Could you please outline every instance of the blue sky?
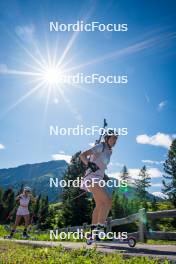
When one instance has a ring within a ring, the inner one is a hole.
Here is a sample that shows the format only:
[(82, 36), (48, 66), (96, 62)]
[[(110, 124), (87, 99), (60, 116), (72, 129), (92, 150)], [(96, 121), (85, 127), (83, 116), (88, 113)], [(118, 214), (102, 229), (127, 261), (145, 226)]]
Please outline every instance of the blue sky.
[[(89, 144), (98, 137), (80, 136), (49, 136), (49, 125), (57, 125), (61, 127), (74, 127), (81, 123), (86, 127), (97, 125), (101, 126), (105, 116), (110, 127), (128, 127), (128, 135), (120, 137), (119, 141), (113, 152), (112, 163), (109, 167), (108, 172), (116, 176), (121, 169), (122, 164), (126, 164), (131, 174), (135, 176), (142, 165), (147, 165), (152, 178), (151, 192), (160, 192), (161, 188), (162, 164), (166, 157), (169, 146), (176, 133), (175, 128), (176, 93), (175, 88), (175, 36), (175, 18), (176, 4), (170, 0), (154, 1), (105, 1), (32, 1), (9, 1), (1, 0), (0, 5), (0, 25), (1, 31), (0, 52), (0, 168), (6, 168), (28, 163), (35, 163), (63, 157), (68, 158), (78, 150), (83, 150), (90, 147)], [(52, 61), (55, 53), (57, 62), (65, 54), (62, 62), (66, 70), (75, 67), (74, 73), (81, 72), (85, 74), (98, 73), (104, 75), (128, 75), (128, 83), (124, 85), (110, 84), (85, 84), (77, 86), (65, 85), (61, 86), (62, 97), (56, 86), (51, 88), (49, 98), (47, 85), (42, 85), (34, 91), (35, 87), (41, 83), (36, 80), (35, 73), (41, 70), (40, 66), (43, 61), (48, 62), (48, 56)], [(76, 34), (72, 32), (49, 32), (49, 21), (58, 21), (62, 23), (75, 23), (79, 20), (87, 22), (97, 21), (106, 24), (111, 23), (128, 24), (128, 32), (80, 32)], [(77, 66), (85, 64), (82, 68)], [(29, 71), (35, 74), (29, 75)]]

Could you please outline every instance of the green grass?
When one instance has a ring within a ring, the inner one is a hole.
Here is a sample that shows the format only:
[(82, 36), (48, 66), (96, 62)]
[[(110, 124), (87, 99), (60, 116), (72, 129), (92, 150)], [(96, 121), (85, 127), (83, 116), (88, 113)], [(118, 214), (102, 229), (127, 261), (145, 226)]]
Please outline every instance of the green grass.
[(149, 240), (148, 239), (147, 244), (158, 245), (176, 245), (176, 241), (161, 240)]
[(78, 250), (73, 250), (69, 251), (64, 249), (63, 247), (51, 248), (35, 248), (31, 246), (27, 246), (15, 244), (9, 241), (0, 241), (0, 264), (41, 264), (39, 263), (47, 264), (69, 264), (67, 263), (74, 264), (110, 264), (108, 263), (115, 264), (169, 264), (169, 261), (166, 260), (162, 262), (161, 260), (153, 259), (145, 257), (133, 257), (124, 259), (122, 255), (115, 253), (106, 255), (96, 251), (95, 249), (87, 249), (83, 248)]

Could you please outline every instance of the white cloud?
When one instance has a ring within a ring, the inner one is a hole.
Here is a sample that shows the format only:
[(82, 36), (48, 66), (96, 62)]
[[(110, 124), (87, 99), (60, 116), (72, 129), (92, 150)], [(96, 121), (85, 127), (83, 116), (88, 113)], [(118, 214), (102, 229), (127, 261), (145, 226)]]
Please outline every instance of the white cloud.
[(162, 187), (162, 184), (160, 183), (152, 183), (152, 187)]
[(166, 106), (167, 102), (168, 101), (162, 101), (158, 104), (158, 108), (156, 108), (160, 111)]
[(20, 37), (23, 41), (28, 42), (34, 41), (34, 35), (35, 29), (34, 25), (30, 24), (31, 25), (17, 26), (15, 29), (16, 34)]
[(158, 178), (162, 177), (163, 174), (162, 171), (161, 171), (157, 168), (150, 168), (147, 170), (151, 178)]
[(108, 173), (108, 176), (111, 177), (118, 179), (120, 176), (120, 172), (114, 172), (112, 173)]
[(140, 169), (136, 168), (132, 169), (128, 169), (130, 176), (131, 174), (132, 179), (138, 179), (139, 177), (139, 175)]
[(144, 163), (152, 164), (159, 165), (164, 163), (164, 161), (161, 161), (149, 160), (142, 160), (143, 164)]
[(114, 166), (121, 167), (121, 169), (124, 165), (124, 164), (117, 162), (110, 162), (109, 166)]
[(62, 150), (59, 151), (60, 154), (64, 154), (65, 152)]
[(140, 135), (139, 134), (136, 138), (137, 143), (142, 144), (147, 144), (155, 146), (159, 146), (169, 149), (170, 146), (174, 137), (167, 134), (162, 133), (158, 132), (158, 133), (152, 136), (148, 136), (147, 134)]
[(0, 143), (0, 150), (6, 149), (5, 148), (5, 146), (4, 145)]
[[(162, 177), (162, 172), (157, 168), (149, 168), (147, 171), (147, 172), (151, 178), (158, 178)], [(128, 169), (129, 175), (132, 179), (137, 179), (139, 178), (139, 174), (140, 170), (139, 168), (130, 168), (132, 169)], [(120, 172), (116, 172), (108, 174), (111, 178), (112, 177), (119, 178), (120, 174)]]
[(73, 156), (62, 154), (53, 154), (52, 157), (53, 160), (64, 160), (68, 163), (70, 163), (70, 161), (72, 157)]
[[(151, 178), (158, 178), (162, 177), (162, 172), (157, 168), (149, 168), (147, 171), (147, 172)], [(139, 177), (139, 175), (140, 169), (136, 168), (132, 169), (129, 169), (129, 171), (128, 169), (129, 173), (133, 179), (138, 179)]]
[(168, 196), (160, 192), (153, 192), (152, 194), (155, 196), (165, 199), (169, 198), (168, 197)]

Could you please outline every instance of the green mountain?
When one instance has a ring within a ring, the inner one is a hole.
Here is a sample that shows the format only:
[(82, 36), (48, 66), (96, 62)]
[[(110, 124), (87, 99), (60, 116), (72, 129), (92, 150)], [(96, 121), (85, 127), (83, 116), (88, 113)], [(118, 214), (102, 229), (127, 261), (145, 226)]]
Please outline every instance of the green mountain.
[(62, 160), (57, 160), (59, 161), (50, 161), (41, 163), (31, 164), (27, 164), (13, 168), (4, 169), (0, 169), (0, 186), (5, 189), (12, 187), (15, 191), (19, 190), (19, 189), (22, 183), (23, 184), (29, 186), (33, 189), (35, 190), (36, 195), (42, 194), (43, 195), (48, 195), (49, 199), (49, 201), (53, 202), (55, 201), (57, 202), (61, 193), (61, 189), (62, 188), (53, 186), (54, 187), (50, 187), (50, 178), (57, 178), (59, 182), (62, 178), (64, 173), (67, 168), (67, 164), (66, 161)]
[[(61, 196), (62, 190), (60, 186), (56, 187), (54, 185), (50, 188), (50, 178), (57, 179), (58, 181), (62, 180), (64, 173), (66, 170), (68, 165), (66, 161), (62, 160), (56, 161), (51, 161), (33, 164), (27, 164), (23, 165), (13, 168), (4, 169), (0, 169), (0, 187), (6, 189), (12, 187), (15, 191), (19, 190), (20, 186), (23, 184), (31, 187), (35, 191), (36, 195), (42, 194), (43, 195), (48, 195), (50, 202), (58, 202), (61, 200)], [(123, 194), (130, 199), (133, 199), (135, 195), (135, 187), (128, 187), (127, 190), (118, 190), (119, 194)], [(153, 195), (148, 192), (148, 200), (153, 200)], [(164, 200), (159, 197), (156, 197), (156, 200), (159, 201)]]

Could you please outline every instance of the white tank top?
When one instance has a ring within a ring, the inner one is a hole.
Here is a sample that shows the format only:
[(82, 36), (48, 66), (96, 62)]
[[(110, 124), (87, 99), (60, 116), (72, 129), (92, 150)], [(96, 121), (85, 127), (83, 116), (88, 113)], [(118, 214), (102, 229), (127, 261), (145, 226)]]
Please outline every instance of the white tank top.
[(91, 150), (93, 154), (91, 157), (90, 161), (94, 162), (100, 169), (103, 173), (107, 167), (108, 163), (109, 165), (111, 154), (112, 156), (112, 150), (110, 150), (107, 144), (103, 145), (103, 143), (98, 143), (100, 144), (95, 145)]
[(24, 206), (27, 207), (29, 203), (30, 199), (30, 198), (23, 195), (21, 195), (20, 202), (20, 206)]

